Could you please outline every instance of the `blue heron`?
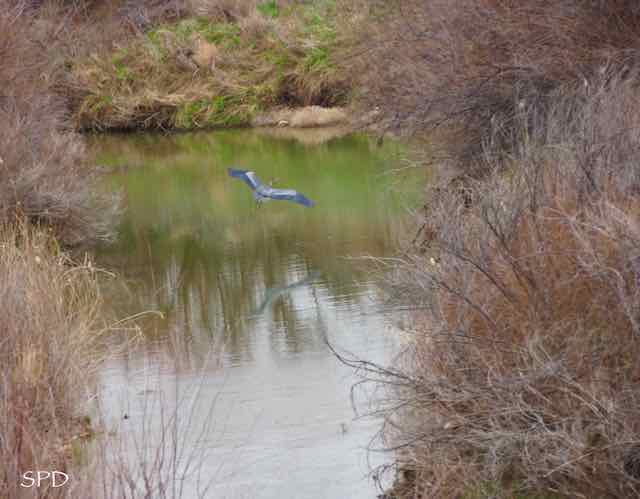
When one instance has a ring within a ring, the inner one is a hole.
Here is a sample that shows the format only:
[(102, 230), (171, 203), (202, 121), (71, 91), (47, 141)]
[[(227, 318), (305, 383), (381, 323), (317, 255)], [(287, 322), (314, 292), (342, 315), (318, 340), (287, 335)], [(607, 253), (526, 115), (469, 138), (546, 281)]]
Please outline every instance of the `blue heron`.
[(230, 176), (241, 179), (252, 189), (254, 197), (259, 206), (263, 202), (273, 199), (278, 200), (286, 200), (298, 203), (308, 207), (314, 206), (313, 202), (303, 195), (292, 189), (278, 189), (262, 183), (255, 173), (256, 172), (230, 168), (229, 167), (228, 172)]

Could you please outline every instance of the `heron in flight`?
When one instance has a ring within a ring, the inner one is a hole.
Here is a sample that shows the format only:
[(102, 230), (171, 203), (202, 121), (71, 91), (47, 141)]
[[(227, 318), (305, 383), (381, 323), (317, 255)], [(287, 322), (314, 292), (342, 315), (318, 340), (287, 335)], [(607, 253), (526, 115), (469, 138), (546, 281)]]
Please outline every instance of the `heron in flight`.
[(292, 189), (278, 189), (262, 183), (255, 173), (256, 172), (230, 168), (229, 167), (228, 172), (230, 176), (241, 179), (252, 189), (254, 197), (258, 205), (266, 201), (274, 199), (277, 200), (286, 200), (298, 203), (308, 207), (314, 206), (313, 202), (302, 194)]

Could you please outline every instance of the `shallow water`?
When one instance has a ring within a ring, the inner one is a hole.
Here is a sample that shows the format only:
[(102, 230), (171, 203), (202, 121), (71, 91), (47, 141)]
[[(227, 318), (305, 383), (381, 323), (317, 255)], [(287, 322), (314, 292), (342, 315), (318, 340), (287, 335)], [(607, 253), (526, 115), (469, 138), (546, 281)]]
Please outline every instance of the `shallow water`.
[[(401, 147), (390, 143), (380, 148), (363, 136), (353, 135), (322, 142), (313, 131), (291, 139), (249, 130), (164, 136), (154, 135), (96, 137), (92, 146), (98, 161), (114, 170), (108, 187), (123, 190), (126, 206), (118, 243), (99, 252), (99, 264), (124, 276), (128, 286), (114, 286), (107, 299), (120, 317), (155, 311), (138, 317), (134, 324), (141, 340), (124, 354), (114, 354), (101, 372), (102, 400), (109, 428), (148, 449), (175, 413), (179, 444), (198, 466), (199, 471), (181, 479), (185, 497), (196, 497), (199, 486), (210, 482), (209, 497), (250, 498), (373, 498), (378, 491), (368, 473), (390, 457), (365, 451), (380, 425), (376, 418), (355, 418), (350, 388), (359, 379), (354, 371), (337, 360), (325, 343), (368, 360), (387, 362), (397, 349), (389, 315), (383, 314), (371, 267), (358, 256), (391, 256), (404, 229), (407, 208), (418, 200), (424, 179), (414, 170), (389, 173), (397, 165)], [(274, 179), (276, 187), (295, 188), (316, 202), (315, 208), (274, 201), (257, 208), (246, 185), (226, 175), (228, 166), (254, 170), (265, 182)], [(356, 392), (355, 404), (364, 413), (375, 397)]]

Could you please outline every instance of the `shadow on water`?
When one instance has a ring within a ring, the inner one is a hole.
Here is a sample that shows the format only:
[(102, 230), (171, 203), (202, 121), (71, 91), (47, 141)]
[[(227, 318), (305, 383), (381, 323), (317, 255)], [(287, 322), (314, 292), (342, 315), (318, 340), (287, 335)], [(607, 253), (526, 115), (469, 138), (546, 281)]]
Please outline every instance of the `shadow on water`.
[[(118, 244), (100, 250), (99, 262), (122, 275), (127, 283), (110, 291), (109, 300), (118, 316), (133, 315), (145, 310), (159, 310), (163, 315), (141, 318), (139, 324), (148, 346), (104, 368), (104, 385), (136, 385), (133, 366), (153, 364), (154, 351), (189, 350), (201, 368), (212, 344), (224, 344), (219, 369), (209, 369), (205, 383), (219, 410), (234, 420), (225, 427), (225, 439), (234, 450), (251, 435), (255, 483), (264, 478), (270, 485), (251, 497), (373, 497), (373, 486), (362, 478), (367, 472), (363, 450), (376, 427), (359, 422), (358, 431), (342, 432), (351, 418), (349, 395), (353, 374), (337, 363), (322, 341), (325, 333), (339, 346), (378, 361), (387, 357), (391, 348), (386, 319), (377, 312), (377, 294), (368, 269), (355, 263), (353, 258), (361, 255), (390, 256), (403, 229), (406, 207), (418, 200), (424, 180), (417, 171), (406, 170), (394, 178), (386, 174), (401, 149), (390, 142), (380, 149), (365, 136), (350, 135), (319, 143), (311, 138), (305, 141), (276, 137), (253, 130), (163, 136), (147, 135), (96, 137), (93, 146), (98, 162), (113, 170), (109, 187), (124, 191), (126, 207)], [(226, 175), (230, 165), (255, 171), (263, 180), (280, 179), (276, 186), (297, 189), (317, 202), (314, 208), (274, 201), (257, 210), (248, 187)], [(217, 488), (220, 497), (240, 497), (247, 481), (229, 477), (220, 479)], [(289, 470), (290, 487), (273, 482), (281, 467)], [(318, 495), (328, 480), (338, 480), (329, 495)], [(188, 347), (174, 349), (176, 338)], [(226, 444), (216, 448), (216, 454), (224, 451)]]

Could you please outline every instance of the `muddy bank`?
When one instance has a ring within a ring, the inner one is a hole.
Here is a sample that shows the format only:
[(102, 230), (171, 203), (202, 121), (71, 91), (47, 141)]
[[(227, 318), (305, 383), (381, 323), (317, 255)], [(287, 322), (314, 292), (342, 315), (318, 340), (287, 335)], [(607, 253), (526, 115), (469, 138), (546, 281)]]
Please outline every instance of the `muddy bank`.
[(345, 125), (349, 123), (347, 111), (343, 108), (338, 107), (330, 108), (325, 108), (318, 106), (307, 106), (294, 109), (279, 109), (257, 115), (251, 122), (252, 126), (260, 127), (269, 126), (297, 128), (312, 128)]

